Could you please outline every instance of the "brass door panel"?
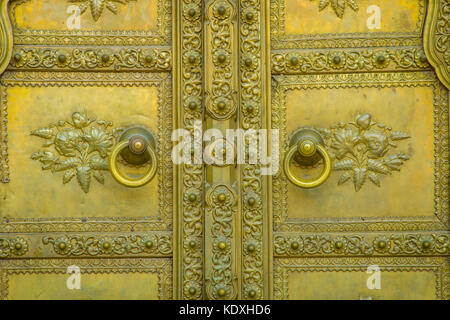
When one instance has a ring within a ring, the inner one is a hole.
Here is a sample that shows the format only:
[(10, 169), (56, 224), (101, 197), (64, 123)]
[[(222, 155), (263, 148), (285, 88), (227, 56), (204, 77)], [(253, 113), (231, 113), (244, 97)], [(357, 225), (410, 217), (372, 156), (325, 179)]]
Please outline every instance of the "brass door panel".
[[(125, 0), (0, 0), (0, 299), (449, 299), (449, 121), (448, 0)], [(172, 151), (188, 137), (196, 139), (181, 162), (173, 163)], [(69, 290), (68, 278), (73, 267), (81, 269), (81, 290)], [(367, 279), (377, 271), (381, 276), (381, 290), (371, 287)], [(257, 132), (257, 163), (250, 163), (253, 132)], [(207, 162), (207, 152), (219, 159), (218, 151), (233, 163)], [(243, 143), (243, 162), (235, 148)], [(232, 142), (227, 135), (228, 129), (235, 130)], [(176, 140), (177, 129), (184, 129), (182, 137)]]

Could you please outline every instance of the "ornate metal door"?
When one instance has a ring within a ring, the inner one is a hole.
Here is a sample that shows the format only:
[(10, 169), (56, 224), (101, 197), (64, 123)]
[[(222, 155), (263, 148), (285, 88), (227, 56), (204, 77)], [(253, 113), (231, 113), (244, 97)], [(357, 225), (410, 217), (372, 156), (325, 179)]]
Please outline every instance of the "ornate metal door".
[[(444, 0), (107, 0), (0, 0), (0, 298), (7, 299), (345, 299), (448, 299), (449, 290), (449, 69), (448, 40), (449, 2)], [(189, 148), (181, 148), (181, 161), (174, 152), (181, 142), (194, 141)]]

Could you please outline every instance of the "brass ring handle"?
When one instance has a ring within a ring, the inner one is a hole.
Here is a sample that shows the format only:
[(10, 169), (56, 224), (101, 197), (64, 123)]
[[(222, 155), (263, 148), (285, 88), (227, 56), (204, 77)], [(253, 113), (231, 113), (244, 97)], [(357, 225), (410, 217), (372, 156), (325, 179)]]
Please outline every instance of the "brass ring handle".
[[(331, 174), (331, 158), (324, 146), (315, 139), (307, 136), (303, 136), (304, 132), (300, 131), (293, 137), (296, 138), (295, 143), (291, 143), (291, 147), (286, 154), (284, 161), (284, 170), (287, 177), (292, 183), (299, 187), (307, 189), (317, 187), (325, 182)], [(293, 174), (290, 167), (290, 163), (294, 156), (297, 152), (304, 157), (311, 157), (317, 153), (324, 159), (324, 168), (321, 174), (317, 179), (311, 180), (306, 180), (300, 179)], [(308, 134), (311, 134), (311, 130), (309, 130)]]
[[(109, 159), (109, 166), (112, 176), (121, 184), (125, 186), (134, 188), (143, 186), (152, 180), (156, 173), (157, 165), (157, 158), (154, 149), (154, 143), (153, 138), (150, 133), (140, 128), (132, 128), (125, 132), (117, 145), (113, 147)], [(144, 164), (148, 162), (150, 164), (150, 168), (142, 178), (134, 179), (126, 178), (119, 170), (117, 165), (119, 153), (123, 156), (124, 160), (132, 164)], [(137, 134), (136, 136), (136, 132), (142, 133), (146, 135)]]

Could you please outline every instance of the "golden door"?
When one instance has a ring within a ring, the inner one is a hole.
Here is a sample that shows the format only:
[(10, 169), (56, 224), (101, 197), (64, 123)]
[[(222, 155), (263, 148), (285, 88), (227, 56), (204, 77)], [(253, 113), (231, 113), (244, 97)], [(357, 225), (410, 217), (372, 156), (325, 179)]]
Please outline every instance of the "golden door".
[(449, 94), (450, 82), (449, 37), (450, 3), (446, 0), (0, 0), (0, 298), (7, 299), (449, 299)]

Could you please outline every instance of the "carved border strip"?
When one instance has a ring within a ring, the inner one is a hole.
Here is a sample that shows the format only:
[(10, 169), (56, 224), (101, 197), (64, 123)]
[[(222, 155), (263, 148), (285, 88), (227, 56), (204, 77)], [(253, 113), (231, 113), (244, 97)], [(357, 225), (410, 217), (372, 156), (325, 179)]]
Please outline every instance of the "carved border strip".
[(428, 5), (428, 13), (425, 26), (424, 37), (424, 47), (431, 64), (435, 67), (438, 77), (447, 88), (450, 89), (450, 46), (449, 41), (450, 33), (449, 35), (450, 25), (450, 2), (447, 0), (429, 0)]
[[(203, 165), (196, 165), (184, 164), (179, 167), (179, 198), (177, 242), (180, 243), (180, 252), (178, 256), (177, 271), (178, 276), (177, 293), (177, 299), (204, 299), (204, 208), (203, 204), (204, 190), (204, 170)], [(179, 73), (176, 90), (178, 97), (176, 105), (178, 110), (182, 110), (178, 119), (179, 123), (178, 128), (184, 128), (194, 135), (194, 121), (204, 119), (203, 110), (203, 23), (203, 0), (181, 0), (175, 21), (178, 26), (177, 31), (177, 45), (178, 59), (176, 69)]]
[(387, 233), (353, 234), (307, 234), (277, 233), (274, 236), (274, 256), (281, 257), (326, 256), (405, 256), (423, 256), (438, 255), (449, 256), (450, 252), (450, 232), (436, 232), (434, 233)]
[(24, 274), (67, 274), (67, 267), (71, 265), (78, 265), (81, 269), (81, 274), (85, 273), (90, 274), (112, 274), (135, 273), (156, 273), (158, 276), (158, 296), (160, 300), (168, 300), (172, 299), (173, 286), (172, 263), (172, 259), (166, 258), (139, 258), (117, 259), (100, 259), (96, 258), (92, 259), (60, 259), (24, 259), (0, 260), (0, 300), (8, 300), (9, 275)]
[(26, 254), (29, 250), (29, 245), (27, 240), (22, 237), (18, 236), (14, 237), (16, 238), (8, 237), (9, 238), (4, 237), (0, 238), (0, 258), (7, 258), (13, 256), (22, 256)]
[[(160, 211), (158, 216), (149, 218), (117, 217), (100, 218), (96, 217), (62, 218), (43, 218), (27, 219), (13, 218), (3, 219), (0, 224), (0, 232), (49, 232), (53, 231), (64, 232), (77, 232), (100, 231), (104, 232), (172, 230), (173, 208), (173, 165), (171, 159), (171, 144), (157, 144), (160, 165), (158, 169)], [(13, 86), (31, 87), (36, 86), (125, 86), (129, 87), (140, 86), (150, 87), (155, 85), (158, 89), (159, 111), (159, 141), (170, 141), (173, 125), (171, 90), (172, 86), (170, 73), (82, 73), (78, 72), (66, 73), (56, 73), (52, 72), (46, 73), (13, 72), (7, 71), (1, 77), (0, 83), (5, 88)], [(0, 133), (6, 130), (7, 121), (0, 123), (1, 128)], [(4, 163), (5, 159), (1, 158), (0, 163)], [(1, 143), (2, 149), (6, 143)], [(8, 164), (8, 159), (6, 158), (6, 165)]]
[(332, 50), (309, 51), (303, 50), (293, 50), (273, 51), (271, 59), (272, 63), (271, 68), (273, 74), (296, 74), (319, 73), (355, 72), (382, 71), (417, 70), (430, 70), (431, 67), (424, 52), (419, 46), (415, 48), (370, 49)]
[(373, 265), (379, 265), (382, 272), (397, 272), (420, 271), (434, 272), (436, 276), (435, 290), (437, 299), (445, 299), (449, 295), (448, 258), (442, 257), (361, 257), (353, 258), (341, 257), (339, 258), (283, 258), (274, 260), (274, 276), (273, 281), (274, 295), (274, 299), (279, 300), (285, 300), (289, 299), (289, 284), (288, 277), (290, 272), (345, 272), (366, 271), (368, 266)]
[(19, 70), (23, 71), (28, 70), (34, 71), (39, 70), (47, 70), (51, 69), (61, 71), (88, 70), (108, 71), (112, 70), (119, 71), (124, 71), (137, 70), (151, 72), (167, 72), (171, 70), (172, 60), (171, 48), (165, 47), (130, 48), (126, 47), (111, 49), (99, 47), (95, 48), (78, 47), (74, 48), (64, 48), (15, 46), (9, 66), (7, 70)]
[(419, 4), (419, 20), (417, 24), (415, 32), (405, 33), (398, 32), (390, 33), (360, 33), (338, 34), (327, 34), (297, 35), (287, 36), (285, 30), (285, 0), (269, 0), (271, 7), (271, 35), (272, 49), (289, 49), (312, 48), (337, 48), (372, 47), (415, 46), (420, 46), (422, 42), (421, 33), (422, 25), (425, 18), (425, 0), (417, 0)]
[[(267, 221), (264, 217), (266, 208), (263, 204), (263, 193), (265, 189), (265, 180), (261, 175), (261, 163), (255, 165), (245, 164), (240, 166), (240, 192), (242, 228), (242, 250), (241, 263), (242, 291), (241, 295), (242, 299), (265, 299), (269, 293), (265, 281), (265, 275), (267, 271), (265, 243), (266, 238), (265, 229)], [(264, 128), (264, 111), (266, 107), (265, 95), (262, 91), (265, 84), (264, 80), (266, 73), (265, 54), (267, 54), (262, 35), (267, 30), (263, 30), (265, 14), (265, 2), (258, 0), (239, 0), (240, 28), (240, 113), (240, 127), (245, 130), (252, 129), (256, 130)], [(250, 251), (249, 248), (256, 248)], [(248, 153), (248, 147), (245, 152)]]
[(280, 172), (273, 177), (273, 213), (275, 230), (286, 232), (296, 231), (303, 232), (382, 231), (394, 230), (401, 231), (407, 231), (446, 230), (449, 223), (449, 168), (449, 142), (448, 137), (449, 131), (448, 90), (438, 82), (433, 72), (410, 72), (406, 73), (395, 73), (377, 74), (373, 73), (353, 74), (277, 76), (274, 79), (272, 106), (272, 118), (273, 128), (281, 130), (280, 145), (282, 154), (287, 148), (288, 142), (285, 121), (285, 95), (287, 91), (296, 89), (303, 90), (309, 89), (330, 88), (395, 87), (393, 86), (406, 87), (429, 86), (433, 88), (434, 94), (434, 119), (435, 171), (435, 217), (391, 217), (387, 218), (369, 217), (365, 218), (363, 223), (359, 218), (339, 219), (335, 218), (313, 219), (291, 219), (287, 217), (287, 182), (284, 173)]
[(21, 44), (40, 45), (44, 44), (51, 45), (93, 45), (126, 46), (171, 45), (172, 33), (172, 0), (158, 0), (158, 11), (157, 20), (158, 30), (156, 33), (143, 31), (130, 31), (125, 33), (122, 31), (84, 31), (76, 30), (72, 31), (58, 30), (41, 30), (21, 29), (17, 27), (14, 11), (16, 7), (24, 1), (14, 2), (7, 13), (11, 12), (12, 22), (14, 33), (14, 44)]

